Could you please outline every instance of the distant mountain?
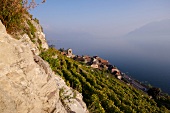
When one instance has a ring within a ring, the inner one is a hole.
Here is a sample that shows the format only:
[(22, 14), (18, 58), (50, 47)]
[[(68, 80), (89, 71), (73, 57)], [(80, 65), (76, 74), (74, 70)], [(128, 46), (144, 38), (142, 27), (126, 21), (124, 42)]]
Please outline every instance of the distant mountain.
[(134, 45), (132, 46), (142, 49), (143, 47), (143, 50), (150, 48), (156, 48), (154, 49), (164, 50), (162, 51), (169, 49), (170, 47), (169, 42), (170, 44), (170, 19), (166, 19), (168, 20), (165, 20), (154, 22), (149, 23), (135, 30), (128, 33), (128, 34), (123, 37), (123, 39), (131, 45)]
[(169, 40), (170, 36), (170, 19), (166, 19), (168, 20), (165, 20), (154, 22), (149, 23), (139, 28), (134, 30), (135, 31), (132, 31), (123, 37), (130, 39), (136, 40), (137, 38), (137, 40), (150, 39), (158, 39), (162, 38), (166, 39), (168, 38)]
[(144, 58), (149, 58), (149, 57), (153, 59), (153, 55), (155, 59), (155, 60), (160, 61), (162, 62), (164, 59), (164, 62), (170, 62), (170, 53), (168, 52), (170, 48), (170, 19), (166, 19), (168, 20), (165, 20), (154, 22), (149, 23), (131, 32), (130, 32), (122, 38), (126, 43), (126, 51), (132, 52), (129, 54), (137, 54), (138, 52), (138, 55)]

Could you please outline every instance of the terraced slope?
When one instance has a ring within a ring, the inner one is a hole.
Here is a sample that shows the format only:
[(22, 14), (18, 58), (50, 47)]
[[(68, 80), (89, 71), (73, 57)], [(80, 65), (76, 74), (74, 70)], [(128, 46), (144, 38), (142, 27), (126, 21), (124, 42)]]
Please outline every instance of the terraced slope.
[(138, 112), (143, 113), (158, 113), (156, 112), (163, 113), (168, 113), (170, 112), (166, 107), (162, 106), (158, 107), (156, 102), (152, 99), (150, 99), (148, 95), (143, 93), (142, 91), (137, 90), (131, 86), (129, 86), (126, 84), (118, 80), (108, 73), (104, 71), (100, 71), (96, 69), (91, 68), (84, 64), (82, 64), (64, 56), (58, 51), (53, 48), (51, 48), (41, 53), (41, 57), (49, 63), (54, 72), (58, 73), (66, 82), (68, 86), (70, 86), (78, 91), (82, 93), (84, 101), (85, 101), (87, 105), (90, 112), (95, 113), (122, 113), (126, 112), (130, 113), (134, 113)]

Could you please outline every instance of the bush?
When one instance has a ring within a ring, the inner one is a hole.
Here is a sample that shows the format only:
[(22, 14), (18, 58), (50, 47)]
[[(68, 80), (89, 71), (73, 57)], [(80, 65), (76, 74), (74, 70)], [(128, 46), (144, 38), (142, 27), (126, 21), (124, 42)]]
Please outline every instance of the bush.
[[(25, 14), (28, 14), (28, 10), (35, 7), (36, 5), (35, 0), (31, 0), (31, 2), (28, 2), (28, 0), (0, 0), (0, 19), (5, 26), (7, 30), (8, 33), (13, 34), (18, 31), (22, 30), (22, 29), (24, 26), (22, 24), (25, 19)], [(44, 0), (42, 1), (45, 2)]]
[(36, 29), (33, 24), (32, 24), (30, 20), (27, 20), (27, 24), (29, 25), (30, 32), (33, 37), (31, 38), (35, 38), (35, 35)]
[(0, 18), (7, 29), (8, 32), (11, 33), (17, 30), (20, 30), (21, 28), (21, 24), (23, 21), (23, 14), (27, 13), (26, 12), (26, 9), (22, 7), (23, 5), (22, 6), (22, 1), (20, 0), (0, 0)]

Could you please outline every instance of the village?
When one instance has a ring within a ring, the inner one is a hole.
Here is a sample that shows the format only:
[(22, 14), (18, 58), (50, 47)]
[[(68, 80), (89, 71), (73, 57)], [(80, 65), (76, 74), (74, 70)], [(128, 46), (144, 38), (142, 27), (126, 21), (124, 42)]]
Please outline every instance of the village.
[(145, 92), (147, 92), (149, 88), (143, 84), (142, 84), (138, 81), (130, 77), (126, 74), (122, 72), (115, 66), (109, 63), (109, 61), (101, 58), (98, 56), (91, 56), (93, 57), (86, 55), (81, 56), (77, 55), (74, 55), (72, 49), (68, 48), (70, 49), (64, 50), (65, 49), (60, 49), (58, 50), (62, 53), (61, 54), (73, 59), (76, 61), (82, 62), (93, 68), (101, 70), (107, 70), (114, 76), (118, 79), (122, 81), (123, 83), (124, 81), (127, 85), (131, 85), (136, 88)]

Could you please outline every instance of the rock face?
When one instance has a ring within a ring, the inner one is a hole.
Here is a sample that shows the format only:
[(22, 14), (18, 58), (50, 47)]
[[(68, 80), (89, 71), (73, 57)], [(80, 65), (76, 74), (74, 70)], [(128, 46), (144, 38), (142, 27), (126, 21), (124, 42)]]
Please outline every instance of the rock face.
[[(26, 43), (22, 40), (18, 40), (14, 39), (9, 35), (6, 32), (5, 28), (0, 21), (0, 113), (65, 113), (69, 112), (84, 113), (88, 112), (85, 104), (82, 100), (81, 96), (78, 92), (76, 97), (72, 99), (72, 102), (68, 102), (69, 100), (61, 98), (67, 95), (67, 91), (70, 95), (74, 95), (73, 91), (70, 87), (66, 86), (64, 81), (58, 76), (53, 73), (49, 66), (47, 62), (43, 61), (39, 56), (33, 54), (31, 50), (30, 45)], [(64, 92), (60, 94), (60, 92), (64, 87)]]
[[(39, 55), (40, 51), (40, 47), (42, 49), (47, 49), (49, 48), (47, 42), (45, 38), (45, 34), (43, 33), (41, 25), (39, 23), (35, 22), (36, 21), (30, 18), (31, 17), (26, 16), (29, 22), (35, 27), (36, 31), (34, 32), (35, 36), (36, 37), (32, 37), (33, 38), (31, 41), (31, 37), (28, 36), (29, 35), (25, 33), (25, 34), (20, 36), (20, 40), (27, 45), (29, 45), (30, 48), (35, 55)], [(29, 26), (27, 22), (25, 22), (25, 24), (28, 28), (28, 30), (30, 26)], [(32, 41), (33, 39), (34, 41), (34, 42)]]

